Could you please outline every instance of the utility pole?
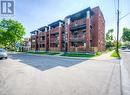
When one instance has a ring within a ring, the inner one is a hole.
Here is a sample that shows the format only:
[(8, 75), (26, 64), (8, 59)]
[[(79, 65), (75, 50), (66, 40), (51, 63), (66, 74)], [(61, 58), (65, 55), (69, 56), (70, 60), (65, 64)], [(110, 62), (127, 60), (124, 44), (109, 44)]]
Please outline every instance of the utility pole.
[(118, 43), (119, 45), (118, 39), (119, 41), (119, 0), (118, 0), (118, 4), (117, 15), (117, 41), (116, 48), (116, 52), (119, 58), (120, 58), (119, 52), (118, 48), (119, 49), (118, 45), (119, 47)]

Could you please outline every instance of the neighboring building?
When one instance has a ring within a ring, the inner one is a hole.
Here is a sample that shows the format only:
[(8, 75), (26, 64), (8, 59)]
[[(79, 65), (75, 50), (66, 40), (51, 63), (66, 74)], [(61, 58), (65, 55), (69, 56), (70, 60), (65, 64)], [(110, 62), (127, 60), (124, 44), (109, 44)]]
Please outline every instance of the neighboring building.
[(38, 50), (38, 42), (37, 44), (38, 36), (38, 30), (35, 30), (29, 33), (31, 33), (31, 50)]
[(31, 49), (34, 50), (53, 51), (59, 51), (78, 52), (91, 52), (104, 51), (105, 49), (105, 21), (102, 13), (99, 7), (96, 7), (92, 9), (90, 7), (76, 13), (65, 17), (65, 18), (62, 22), (62, 20), (55, 21), (57, 22), (52, 23), (45, 27), (43, 27), (39, 29), (32, 32), (31, 33)]
[(18, 47), (18, 51), (23, 51), (21, 52), (26, 51), (30, 51), (31, 49), (31, 39), (29, 38), (25, 38), (24, 37), (23, 42), (17, 43), (16, 46)]

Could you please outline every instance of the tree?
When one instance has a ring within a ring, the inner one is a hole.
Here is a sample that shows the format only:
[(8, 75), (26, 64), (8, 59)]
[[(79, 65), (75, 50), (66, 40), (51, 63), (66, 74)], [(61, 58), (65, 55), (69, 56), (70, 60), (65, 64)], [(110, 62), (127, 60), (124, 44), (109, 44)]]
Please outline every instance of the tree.
[(3, 36), (5, 32), (5, 30), (3, 30), (0, 26), (0, 47), (3, 47), (3, 43), (2, 45), (3, 41)]
[(22, 24), (17, 21), (11, 20), (12, 19), (7, 20), (3, 19), (4, 20), (0, 21), (0, 44), (1, 44), (6, 48), (13, 47), (14, 48), (17, 42), (21, 40), (25, 34), (25, 30)]
[(123, 28), (123, 33), (122, 37), (123, 41), (130, 41), (130, 29), (127, 28)]
[(113, 34), (114, 30), (112, 29), (108, 30), (108, 32), (106, 34), (106, 48), (110, 48), (113, 47), (113, 38), (114, 40)]
[[(114, 39), (113, 44), (113, 45), (116, 50), (117, 43), (116, 39), (115, 41)], [(121, 45), (122, 45), (120, 41), (118, 42), (118, 46), (120, 49)]]

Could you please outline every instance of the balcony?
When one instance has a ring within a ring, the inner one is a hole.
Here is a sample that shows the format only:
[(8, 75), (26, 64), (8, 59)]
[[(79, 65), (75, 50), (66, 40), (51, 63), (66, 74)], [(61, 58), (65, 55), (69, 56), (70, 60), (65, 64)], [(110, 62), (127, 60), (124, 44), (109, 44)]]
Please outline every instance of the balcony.
[(51, 38), (50, 41), (50, 43), (58, 43), (59, 42), (58, 38)]
[(38, 43), (43, 43), (44, 45), (45, 41), (45, 36), (38, 36), (38, 40), (37, 38)]
[(45, 33), (47, 32), (40, 32), (39, 31), (38, 36), (45, 36)]
[(59, 27), (55, 27), (57, 28), (52, 28), (51, 30), (51, 34), (58, 34), (59, 32)]
[(86, 18), (81, 18), (83, 19), (76, 20), (71, 22), (72, 27), (73, 26), (77, 25), (81, 25), (86, 24)]
[(84, 37), (71, 37), (70, 40), (72, 42), (86, 42), (86, 38)]
[(31, 45), (35, 45), (36, 43), (35, 42), (31, 42)]
[(45, 43), (45, 40), (38, 40), (38, 43), (43, 44)]
[(31, 39), (35, 39), (36, 37), (36, 35), (31, 35)]
[(82, 24), (84, 25), (79, 25), (71, 26), (70, 29), (72, 31), (80, 30), (81, 29), (85, 29), (86, 28), (86, 24)]

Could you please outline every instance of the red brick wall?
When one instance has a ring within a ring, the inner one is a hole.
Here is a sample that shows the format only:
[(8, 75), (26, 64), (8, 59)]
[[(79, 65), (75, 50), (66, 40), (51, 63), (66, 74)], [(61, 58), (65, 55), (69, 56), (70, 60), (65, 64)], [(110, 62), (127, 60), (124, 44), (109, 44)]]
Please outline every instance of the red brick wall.
[[(49, 40), (50, 38), (50, 45), (52, 41), (54, 41), (58, 40), (58, 46), (60, 46), (55, 48), (58, 48), (59, 51), (63, 50), (62, 49), (62, 38), (63, 26), (59, 27), (59, 26), (56, 27), (51, 29), (50, 36)], [(53, 32), (58, 32), (59, 39), (53, 36), (53, 38), (51, 34), (51, 33), (55, 33)], [(50, 49), (51, 47), (52, 46), (49, 47)], [(52, 50), (53, 49), (51, 49), (51, 50)]]
[[(89, 47), (97, 47), (98, 49), (98, 51), (102, 51), (105, 50), (105, 21), (101, 11), (99, 7), (96, 7), (91, 10), (95, 13), (94, 14), (91, 18), (89, 23), (89, 18), (88, 20), (83, 18), (78, 20), (76, 20), (72, 22), (70, 22), (70, 25), (67, 25), (68, 39), (68, 44), (67, 42), (68, 46), (67, 45), (68, 49), (69, 52), (71, 45), (70, 41), (72, 38), (71, 39), (71, 34), (70, 27), (75, 26), (77, 23), (77, 25), (81, 25), (86, 23), (87, 25), (86, 33), (88, 34), (86, 35), (85, 39), (86, 37), (87, 49), (85, 50), (88, 51), (90, 50), (86, 50), (89, 49)], [(45, 44), (46, 50), (49, 50), (51, 48), (50, 45), (51, 41), (55, 41), (51, 36), (50, 34), (56, 32), (58, 32), (59, 36), (59, 42), (58, 40), (59, 48), (58, 46), (59, 50), (62, 50), (62, 34), (65, 30), (65, 27), (62, 26), (60, 29), (58, 25), (57, 27), (51, 29), (49, 33), (49, 30), (47, 34), (45, 32), (41, 32), (38, 34), (38, 38), (37, 41), (35, 36), (30, 37), (32, 38), (30, 39), (35, 39), (37, 43), (38, 42), (40, 44), (43, 43)], [(41, 36), (45, 36), (46, 37), (44, 42), (43, 40), (41, 43), (40, 38)], [(37, 48), (39, 48), (39, 45), (37, 46), (36, 44), (34, 45), (36, 49)], [(92, 29), (88, 28), (91, 23)], [(80, 32), (80, 31), (81, 30), (77, 31)], [(89, 33), (89, 37), (88, 35)]]
[(99, 7), (96, 7), (91, 10), (94, 11), (95, 14), (94, 14), (91, 19), (92, 31), (91, 29), (92, 33), (92, 40), (93, 38), (92, 43), (94, 47), (98, 47), (98, 51), (102, 51), (105, 50), (105, 21), (101, 11)]
[(90, 50), (90, 18), (88, 18), (90, 17), (86, 18), (86, 51), (89, 52)]

